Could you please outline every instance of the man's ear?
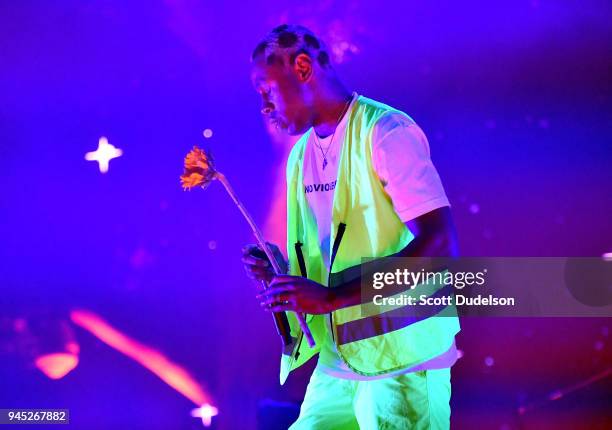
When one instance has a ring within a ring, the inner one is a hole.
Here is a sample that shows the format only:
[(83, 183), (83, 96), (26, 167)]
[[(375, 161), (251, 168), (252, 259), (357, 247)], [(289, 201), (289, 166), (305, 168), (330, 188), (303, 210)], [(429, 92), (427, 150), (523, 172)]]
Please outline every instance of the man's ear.
[(313, 70), (312, 59), (306, 53), (301, 53), (296, 56), (293, 67), (294, 71), (298, 77), (302, 82), (308, 82), (311, 78), (313, 74)]

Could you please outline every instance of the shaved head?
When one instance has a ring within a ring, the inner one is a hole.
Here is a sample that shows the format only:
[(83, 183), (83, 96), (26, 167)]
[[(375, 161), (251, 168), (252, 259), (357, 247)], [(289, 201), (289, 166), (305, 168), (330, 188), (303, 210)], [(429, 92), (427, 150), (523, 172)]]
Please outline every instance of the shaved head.
[(293, 25), (283, 24), (270, 31), (256, 47), (253, 52), (251, 58), (253, 62), (261, 58), (269, 65), (277, 64), (282, 65), (293, 65), (298, 55), (304, 53), (317, 62), (323, 68), (331, 67), (329, 55), (323, 43), (315, 34), (305, 27), (298, 25)]

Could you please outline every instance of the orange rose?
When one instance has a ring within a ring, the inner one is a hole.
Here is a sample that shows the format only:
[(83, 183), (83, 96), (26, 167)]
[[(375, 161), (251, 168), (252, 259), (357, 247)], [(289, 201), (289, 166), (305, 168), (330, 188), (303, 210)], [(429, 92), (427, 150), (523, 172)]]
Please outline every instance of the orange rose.
[(182, 186), (185, 190), (189, 190), (194, 187), (199, 186), (205, 187), (210, 184), (211, 181), (215, 179), (216, 171), (214, 167), (212, 158), (210, 154), (196, 146), (186, 155), (184, 162), (185, 172), (180, 178)]

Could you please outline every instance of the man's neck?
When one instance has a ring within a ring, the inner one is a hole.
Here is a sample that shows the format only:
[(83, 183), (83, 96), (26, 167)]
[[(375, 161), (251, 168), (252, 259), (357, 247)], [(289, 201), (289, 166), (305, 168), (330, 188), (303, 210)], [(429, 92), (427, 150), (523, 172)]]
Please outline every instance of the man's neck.
[(315, 100), (314, 109), (313, 127), (319, 137), (324, 138), (332, 134), (335, 130), (347, 108), (350, 102), (352, 95), (342, 84), (337, 83), (326, 90), (328, 91), (322, 92), (323, 96)]

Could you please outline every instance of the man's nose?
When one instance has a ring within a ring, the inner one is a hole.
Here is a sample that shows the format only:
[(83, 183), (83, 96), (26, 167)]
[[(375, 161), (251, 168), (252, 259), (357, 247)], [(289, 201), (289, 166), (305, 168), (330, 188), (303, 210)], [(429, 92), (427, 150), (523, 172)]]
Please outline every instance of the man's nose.
[(261, 113), (264, 115), (269, 115), (273, 112), (274, 108), (274, 106), (272, 103), (268, 102), (264, 102), (263, 107), (262, 105)]

